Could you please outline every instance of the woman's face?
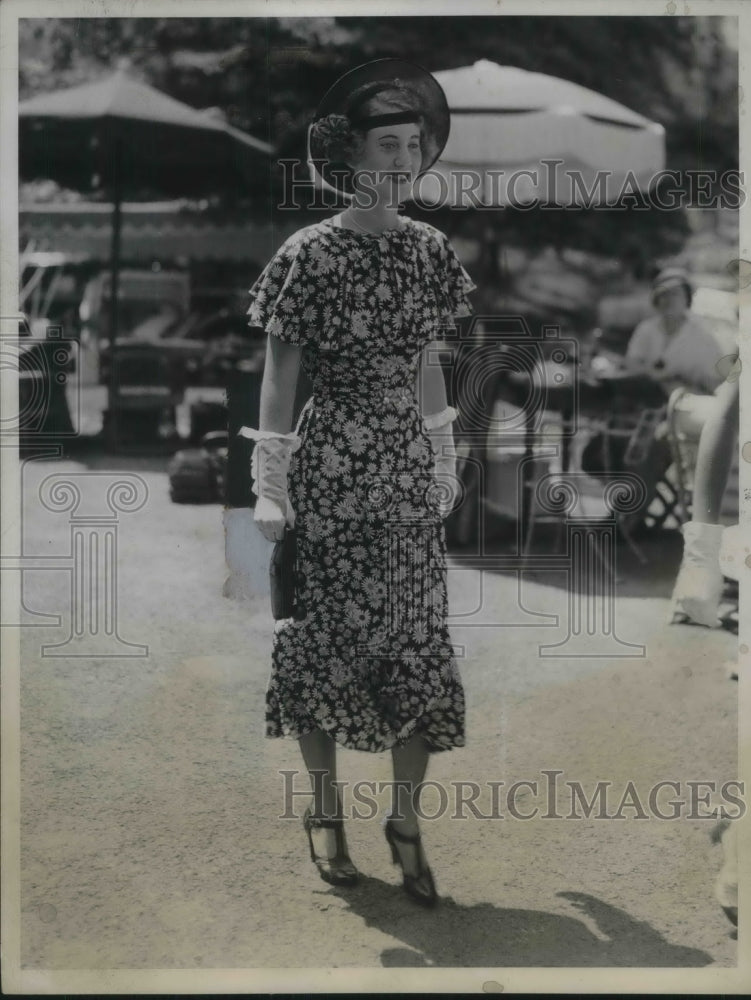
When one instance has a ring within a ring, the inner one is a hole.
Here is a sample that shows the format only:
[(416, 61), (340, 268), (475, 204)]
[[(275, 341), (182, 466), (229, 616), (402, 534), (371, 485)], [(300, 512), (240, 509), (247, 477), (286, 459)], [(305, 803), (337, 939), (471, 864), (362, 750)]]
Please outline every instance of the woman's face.
[(366, 131), (364, 146), (358, 160), (352, 163), (354, 170), (362, 172), (361, 176), (355, 178), (355, 184), (361, 190), (374, 190), (379, 200), (392, 198), (397, 203), (407, 195), (422, 166), (422, 153), (420, 139), (420, 127), (416, 122), (403, 124), (379, 126)]
[(686, 292), (682, 286), (678, 285), (664, 290), (655, 296), (655, 306), (658, 312), (663, 316), (670, 319), (677, 319), (681, 318), (688, 308)]

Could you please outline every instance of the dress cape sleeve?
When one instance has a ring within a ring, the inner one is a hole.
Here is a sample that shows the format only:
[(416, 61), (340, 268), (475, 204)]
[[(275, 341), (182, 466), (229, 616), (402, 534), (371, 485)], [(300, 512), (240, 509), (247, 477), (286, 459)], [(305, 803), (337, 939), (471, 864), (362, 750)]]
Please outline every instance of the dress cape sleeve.
[(473, 309), (468, 296), (477, 286), (460, 261), (448, 238), (438, 230), (431, 226), (435, 242), (435, 273), (436, 289), (442, 321), (451, 323), (453, 319), (472, 315)]
[(259, 327), (289, 344), (302, 346), (316, 342), (325, 319), (326, 306), (322, 299), (320, 277), (317, 277), (312, 266), (313, 249), (310, 240), (300, 233), (295, 233), (284, 242), (255, 281), (249, 292), (251, 303), (247, 313), (249, 325)]

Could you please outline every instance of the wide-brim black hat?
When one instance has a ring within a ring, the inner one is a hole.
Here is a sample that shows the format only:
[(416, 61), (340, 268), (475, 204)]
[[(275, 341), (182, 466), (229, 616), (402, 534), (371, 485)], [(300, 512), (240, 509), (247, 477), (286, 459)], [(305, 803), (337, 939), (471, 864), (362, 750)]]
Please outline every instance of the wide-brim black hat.
[(366, 117), (358, 114), (360, 107), (389, 84), (399, 81), (415, 96), (419, 111), (425, 123), (421, 141), (423, 157), (419, 174), (425, 173), (437, 160), (445, 147), (450, 132), (450, 111), (444, 91), (433, 75), (422, 66), (408, 61), (392, 58), (382, 58), (359, 66), (340, 77), (329, 89), (320, 102), (308, 130), (308, 163), (313, 176), (317, 175), (326, 186), (340, 194), (353, 194), (352, 171), (348, 164), (340, 161), (329, 160), (322, 139), (316, 136), (314, 124), (332, 114), (345, 116), (357, 127), (374, 127), (391, 122), (410, 120), (407, 115), (397, 113)]

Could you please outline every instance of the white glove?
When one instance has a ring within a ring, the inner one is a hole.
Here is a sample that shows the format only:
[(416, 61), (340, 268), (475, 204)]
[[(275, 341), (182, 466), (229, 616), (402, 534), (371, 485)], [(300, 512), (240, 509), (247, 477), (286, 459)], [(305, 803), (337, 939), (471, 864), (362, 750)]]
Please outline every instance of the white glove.
[(423, 422), (434, 452), (434, 470), (439, 489), (439, 506), (441, 517), (445, 518), (453, 508), (460, 491), (460, 487), (456, 472), (456, 459), (454, 438), (451, 425), (458, 415), (454, 407), (446, 407), (443, 411), (423, 417)]
[(697, 623), (712, 627), (718, 624), (718, 608), (723, 588), (723, 575), (720, 567), (719, 556), (724, 526), (690, 521), (683, 525), (684, 545), (683, 558), (674, 589), (672, 601), (673, 613), (680, 612)]
[(255, 508), (254, 519), (265, 538), (272, 541), (281, 539), (285, 524), (295, 527), (295, 513), (289, 500), (287, 482), (291, 456), (301, 446), (301, 440), (295, 433), (285, 434), (242, 427), (238, 433), (256, 441), (251, 458), (252, 490), (258, 498)]

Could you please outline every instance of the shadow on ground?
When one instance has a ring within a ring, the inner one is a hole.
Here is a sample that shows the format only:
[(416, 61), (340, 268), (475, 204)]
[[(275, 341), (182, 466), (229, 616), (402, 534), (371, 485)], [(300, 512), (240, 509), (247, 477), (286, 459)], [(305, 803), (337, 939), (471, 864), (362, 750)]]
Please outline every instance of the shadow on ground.
[(434, 910), (424, 910), (407, 898), (401, 887), (362, 875), (357, 888), (333, 890), (370, 926), (404, 942), (405, 947), (386, 948), (380, 953), (383, 967), (425, 967), (432, 966), (476, 968), (509, 967), (702, 967), (713, 963), (710, 955), (701, 950), (671, 943), (647, 923), (632, 919), (626, 912), (581, 892), (559, 892), (558, 896), (567, 900), (596, 928), (597, 934), (580, 919), (536, 910), (507, 909), (487, 903), (465, 906), (443, 897)]
[[(615, 555), (615, 584), (618, 597), (646, 597), (667, 598), (671, 595), (682, 557), (683, 541), (679, 531), (653, 530), (640, 533), (637, 540), (642, 560), (620, 538)], [(565, 531), (556, 531), (545, 525), (545, 530), (538, 531), (529, 554), (532, 558), (524, 571), (525, 577), (555, 588), (569, 588), (564, 570), (567, 552)], [(499, 575), (509, 575), (519, 570), (491, 568), (493, 556), (515, 558), (519, 550), (515, 533), (513, 537), (498, 537), (487, 539), (480, 550), (477, 545), (459, 546), (451, 543), (448, 548), (449, 557), (464, 566)], [(559, 568), (554, 569), (557, 560), (561, 560)]]

